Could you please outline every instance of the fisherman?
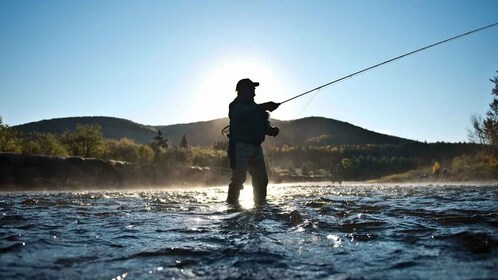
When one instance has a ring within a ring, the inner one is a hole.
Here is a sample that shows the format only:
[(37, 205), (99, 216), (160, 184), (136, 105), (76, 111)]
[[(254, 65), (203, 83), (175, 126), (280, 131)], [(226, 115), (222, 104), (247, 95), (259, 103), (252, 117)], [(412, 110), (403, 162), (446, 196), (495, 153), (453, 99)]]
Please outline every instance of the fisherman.
[(273, 102), (269, 102), (260, 104), (256, 104), (254, 100), (255, 94), (255, 89), (260, 83), (254, 82), (247, 78), (239, 81), (236, 86), (237, 96), (229, 106), (229, 119), (230, 117), (228, 154), (230, 161), (230, 167), (232, 171), (232, 176), (228, 191), (227, 203), (237, 204), (239, 196), (247, 176), (248, 171), (252, 178), (253, 194), (255, 203), (259, 204), (265, 202), (267, 191), (268, 179), (265, 162), (261, 145), (267, 135), (275, 137), (279, 134), (279, 129), (270, 125), (268, 111), (272, 112), (278, 108), (280, 104)]

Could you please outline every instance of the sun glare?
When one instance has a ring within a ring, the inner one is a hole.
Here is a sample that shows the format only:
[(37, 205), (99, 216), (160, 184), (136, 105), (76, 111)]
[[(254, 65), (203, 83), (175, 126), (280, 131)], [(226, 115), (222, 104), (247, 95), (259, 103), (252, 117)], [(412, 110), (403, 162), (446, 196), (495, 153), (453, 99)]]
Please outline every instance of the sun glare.
[(191, 118), (199, 121), (228, 116), (228, 105), (236, 96), (235, 88), (238, 81), (244, 78), (249, 78), (256, 82), (260, 82), (260, 86), (257, 88), (255, 100), (258, 103), (269, 101), (273, 101), (277, 102), (285, 99), (285, 85), (282, 80), (277, 77), (277, 71), (266, 64), (259, 61), (248, 59), (237, 59), (224, 62), (221, 62), (212, 69), (201, 82), (199, 87), (196, 91), (195, 97), (189, 109), (191, 114)]
[(252, 186), (247, 186), (247, 183), (246, 185), (242, 191), (240, 193), (239, 202), (242, 208), (247, 209), (253, 208), (254, 206), (253, 194), (253, 190)]

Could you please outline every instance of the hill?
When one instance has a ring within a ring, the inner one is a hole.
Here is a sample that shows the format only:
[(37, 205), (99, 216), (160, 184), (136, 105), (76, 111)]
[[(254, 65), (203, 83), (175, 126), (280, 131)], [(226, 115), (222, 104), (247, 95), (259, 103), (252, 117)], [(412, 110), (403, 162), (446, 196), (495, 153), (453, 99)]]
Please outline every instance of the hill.
[(293, 146), (305, 146), (309, 145), (322, 146), (338, 144), (391, 144), (396, 145), (415, 141), (379, 133), (356, 126), (349, 123), (321, 117), (309, 117), (290, 121), (272, 121), (272, 125), (279, 127), (281, 132), (279, 136), (273, 140), (278, 145), (287, 144)]
[(154, 128), (161, 131), (165, 138), (169, 139), (170, 143), (180, 143), (182, 136), (185, 134), (190, 145), (207, 146), (213, 145), (217, 141), (227, 140), (227, 138), (221, 134), (221, 130), (228, 125), (228, 118), (222, 118), (213, 120), (200, 122), (162, 126), (155, 126)]
[[(200, 122), (160, 126), (147, 126), (123, 119), (108, 117), (75, 117), (46, 120), (15, 126), (17, 130), (27, 133), (34, 131), (54, 133), (58, 134), (68, 130), (73, 130), (77, 124), (97, 124), (101, 126), (103, 135), (107, 138), (117, 139), (127, 137), (139, 143), (149, 143), (160, 129), (165, 138), (169, 139), (170, 143), (179, 143), (183, 135), (187, 136), (188, 142), (192, 145), (209, 146), (218, 141), (227, 139), (220, 132), (228, 123), (228, 119), (224, 118)], [(277, 138), (267, 137), (269, 144), (278, 145), (305, 146), (310, 145), (321, 146), (337, 144), (399, 144), (415, 142), (411, 140), (370, 131), (348, 123), (321, 117), (309, 117), (300, 119), (288, 121), (272, 120), (272, 125), (280, 128), (281, 133)]]
[(127, 137), (139, 143), (149, 143), (156, 134), (157, 132), (155, 128), (136, 123), (129, 120), (111, 117), (70, 117), (66, 118), (61, 118), (46, 120), (19, 125), (12, 127), (23, 133), (38, 132), (60, 134), (67, 130), (74, 130), (77, 124), (86, 125), (100, 125), (103, 134), (105, 138), (119, 139), (125, 137)]

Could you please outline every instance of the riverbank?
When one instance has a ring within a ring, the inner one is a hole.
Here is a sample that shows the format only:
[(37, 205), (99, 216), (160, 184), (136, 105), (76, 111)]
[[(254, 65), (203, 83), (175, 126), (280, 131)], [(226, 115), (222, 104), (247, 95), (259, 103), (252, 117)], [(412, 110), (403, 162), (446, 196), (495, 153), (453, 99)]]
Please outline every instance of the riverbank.
[[(231, 173), (230, 169), (188, 166), (171, 166), (147, 164), (134, 164), (129, 162), (77, 157), (61, 157), (34, 155), (23, 155), (11, 153), (0, 153), (0, 191), (62, 191), (85, 190), (121, 190), (151, 188), (149, 189), (176, 188), (198, 186), (216, 186), (227, 185), (230, 179)], [(431, 183), (466, 182), (498, 182), (489, 174), (480, 174), (475, 172), (462, 172), (454, 173), (446, 170), (438, 176), (432, 174), (430, 168), (421, 168), (401, 174), (397, 174), (367, 181), (362, 183), (408, 183), (412, 182)], [(309, 182), (331, 184), (342, 183), (325, 176), (295, 176), (274, 174), (270, 173), (270, 182), (275, 183), (294, 183)]]
[(465, 170), (456, 170), (458, 171), (446, 170), (438, 174), (433, 174), (430, 167), (422, 168), (411, 170), (405, 173), (389, 175), (378, 179), (367, 181), (370, 183), (401, 183), (412, 182), (425, 183), (466, 182), (493, 183), (497, 183), (498, 181), (491, 171), (480, 170), (476, 171), (475, 168), (469, 168)]
[(0, 153), (0, 190), (6, 191), (23, 190), (69, 190), (92, 189), (126, 189), (141, 186), (161, 186), (165, 187), (198, 184), (207, 184), (222, 183), (223, 178), (229, 178), (225, 170), (212, 170), (208, 168), (179, 166), (171, 167), (148, 164), (142, 165), (119, 161), (77, 157), (59, 157), (35, 155), (23, 155), (11, 153)]

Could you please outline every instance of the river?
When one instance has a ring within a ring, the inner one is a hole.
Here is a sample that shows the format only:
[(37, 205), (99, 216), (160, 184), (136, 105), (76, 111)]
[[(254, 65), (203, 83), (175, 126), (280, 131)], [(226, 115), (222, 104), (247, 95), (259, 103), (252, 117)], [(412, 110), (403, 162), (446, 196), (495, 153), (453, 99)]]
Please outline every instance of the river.
[(0, 279), (183, 279), (187, 278), (208, 279), (481, 279), (498, 279), (498, 186), (490, 184), (386, 184), (366, 184), (346, 183), (341, 185), (315, 184), (270, 185), (268, 202), (260, 206), (253, 205), (250, 186), (243, 190), (240, 206), (235, 207), (225, 204), (226, 187), (123, 191), (57, 192), (0, 192)]

